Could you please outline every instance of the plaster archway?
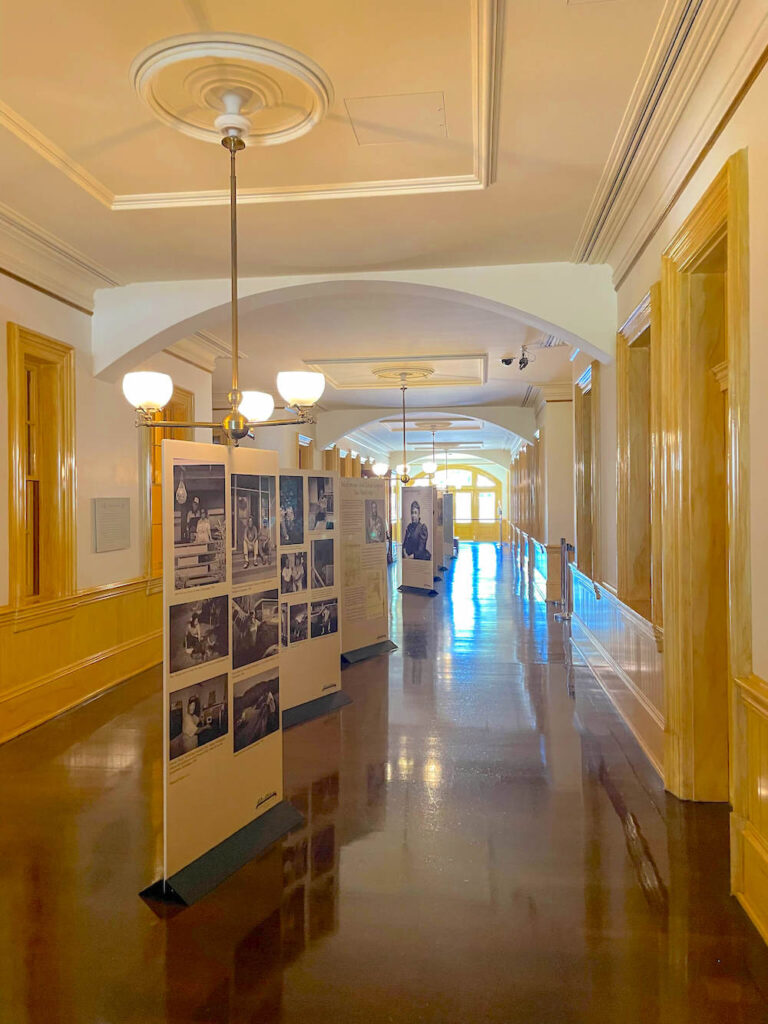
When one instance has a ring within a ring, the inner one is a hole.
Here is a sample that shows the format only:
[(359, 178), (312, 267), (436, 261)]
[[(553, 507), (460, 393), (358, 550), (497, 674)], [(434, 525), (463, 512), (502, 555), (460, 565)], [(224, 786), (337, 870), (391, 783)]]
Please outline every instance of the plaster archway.
[[(293, 302), (334, 291), (341, 295), (367, 288), (386, 289), (395, 294), (427, 294), (437, 299), (475, 306), (554, 335), (604, 362), (611, 361), (615, 352), (616, 300), (609, 267), (559, 263), (509, 266), (378, 272), (364, 274), (242, 279), (239, 283), (239, 306), (241, 317), (270, 304)], [(94, 375), (111, 381), (179, 340), (223, 320), (229, 305), (229, 280), (217, 279), (201, 281), (147, 282), (96, 292), (92, 339)]]

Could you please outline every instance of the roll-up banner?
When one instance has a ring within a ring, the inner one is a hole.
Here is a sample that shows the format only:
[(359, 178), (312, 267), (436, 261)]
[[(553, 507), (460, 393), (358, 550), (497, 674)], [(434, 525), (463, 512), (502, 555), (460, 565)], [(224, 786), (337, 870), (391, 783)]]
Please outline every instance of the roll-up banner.
[(332, 694), (341, 688), (340, 656), (341, 652), (339, 564), (339, 478), (337, 474), (316, 470), (282, 469), (279, 476), (278, 517), (280, 629), (283, 707), (286, 711)]
[(447, 565), (449, 560), (454, 557), (454, 496), (453, 492), (445, 492), (443, 496), (443, 536), (444, 552), (443, 556), (444, 564)]
[[(402, 586), (426, 591), (434, 593), (434, 581), (435, 569), (434, 550), (435, 488), (427, 486), (403, 487), (402, 494), (402, 509), (401, 580)], [(442, 550), (442, 537), (441, 535), (438, 557)]]
[[(194, 865), (192, 882), (183, 870), (281, 804), (283, 799), (279, 614), (277, 453), (165, 439), (162, 444), (163, 462), (164, 652), (164, 878), (178, 877), (199, 896), (240, 865), (219, 850), (212, 861)], [(244, 851), (242, 836), (235, 859)]]
[(341, 494), (341, 523), (342, 651), (344, 655), (387, 642), (389, 638), (386, 491), (388, 484), (384, 480), (372, 478), (345, 478), (340, 480)]

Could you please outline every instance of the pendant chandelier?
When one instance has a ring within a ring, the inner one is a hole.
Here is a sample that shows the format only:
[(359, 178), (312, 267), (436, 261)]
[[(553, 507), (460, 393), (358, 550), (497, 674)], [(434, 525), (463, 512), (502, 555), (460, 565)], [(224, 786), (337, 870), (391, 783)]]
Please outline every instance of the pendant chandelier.
[(405, 395), (407, 388), (405, 374), (401, 374), (402, 412), (402, 432), (403, 460), (402, 465), (397, 467), (397, 471), (401, 482), (404, 486), (410, 482), (409, 467), (407, 463), (406, 440), (406, 408)]
[(239, 385), (238, 254), (236, 156), (246, 145), (244, 138), (250, 127), (250, 120), (242, 113), (243, 97), (239, 92), (231, 91), (222, 96), (225, 111), (215, 119), (215, 127), (222, 136), (221, 143), (230, 155), (230, 268), (231, 290), (230, 308), (231, 322), (231, 388), (227, 396), (229, 410), (221, 422), (192, 421), (188, 422), (158, 420), (154, 418), (169, 402), (173, 393), (173, 381), (169, 374), (143, 371), (129, 373), (124, 376), (122, 384), (124, 396), (137, 412), (137, 426), (161, 428), (207, 428), (220, 429), (229, 444), (236, 445), (256, 427), (315, 423), (310, 410), (322, 396), (326, 380), (322, 373), (303, 371), (280, 371), (276, 378), (277, 389), (287, 405), (295, 414), (289, 418), (271, 419), (274, 408), (274, 398), (269, 393), (251, 390), (241, 391)]

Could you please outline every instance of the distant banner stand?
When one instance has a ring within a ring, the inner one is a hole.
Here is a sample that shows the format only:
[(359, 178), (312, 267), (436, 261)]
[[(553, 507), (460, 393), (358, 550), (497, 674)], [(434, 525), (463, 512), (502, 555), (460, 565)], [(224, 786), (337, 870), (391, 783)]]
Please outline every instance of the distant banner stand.
[(397, 649), (389, 638), (387, 541), (386, 515), (387, 482), (374, 478), (345, 478), (340, 480), (342, 620), (341, 624), (342, 660), (347, 663), (354, 663)]
[(446, 565), (450, 559), (455, 557), (453, 536), (454, 532), (454, 496), (453, 492), (445, 492), (443, 496), (443, 560)]
[(280, 470), (278, 502), (278, 552), (281, 660), (283, 695), (283, 728), (288, 728), (328, 713), (350, 702), (350, 698), (341, 690), (341, 622), (339, 573), (340, 519), (338, 511), (340, 477), (325, 470)]
[[(434, 587), (435, 573), (434, 531), (435, 513), (435, 488), (426, 486), (419, 487), (405, 487), (402, 491), (402, 512), (403, 518), (401, 552), (401, 590), (419, 591), (433, 595), (438, 594)], [(439, 542), (442, 550), (442, 535)]]
[(436, 547), (435, 558), (439, 571), (443, 572), (447, 571), (445, 544), (440, 542), (443, 540), (445, 531), (445, 493), (441, 491), (437, 493), (437, 520), (435, 529)]
[(442, 546), (441, 541), (443, 534), (442, 511), (442, 494), (433, 489), (433, 529), (432, 533), (433, 545), (432, 555), (433, 559), (433, 571), (434, 573), (433, 582), (437, 583), (442, 581), (442, 577), (439, 573), (442, 561)]
[(171, 440), (163, 440), (164, 678), (163, 720), (164, 844), (163, 877), (141, 895), (189, 904), (196, 901), (304, 820), (283, 797), (277, 538), (277, 453)]

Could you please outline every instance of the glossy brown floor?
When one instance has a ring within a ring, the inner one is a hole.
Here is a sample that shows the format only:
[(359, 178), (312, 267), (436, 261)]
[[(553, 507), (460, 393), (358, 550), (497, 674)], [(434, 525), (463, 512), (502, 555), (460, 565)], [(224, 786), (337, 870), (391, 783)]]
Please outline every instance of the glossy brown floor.
[(344, 671), (344, 686), (355, 702), (344, 711), (285, 734), (287, 789), (308, 816), (307, 828), (241, 871), (200, 904), (162, 920), (136, 894), (158, 875), (161, 816), (161, 708), (158, 673), (147, 673), (91, 704), (1, 748), (0, 1018), (4, 1022), (344, 1022), (619, 1022), (768, 1021), (768, 954), (727, 889), (727, 808), (684, 805), (667, 796), (586, 668), (567, 664), (561, 629), (516, 573), (510, 555), (482, 545), (463, 549), (436, 598), (392, 595), (393, 629), (400, 651)]

